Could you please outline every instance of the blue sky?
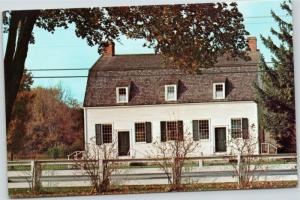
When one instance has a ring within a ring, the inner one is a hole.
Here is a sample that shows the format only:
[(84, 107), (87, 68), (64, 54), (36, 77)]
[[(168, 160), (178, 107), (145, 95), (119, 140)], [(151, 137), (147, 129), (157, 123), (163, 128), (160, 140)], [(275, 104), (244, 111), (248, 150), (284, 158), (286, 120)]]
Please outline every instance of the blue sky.
[[(34, 28), (35, 44), (30, 46), (26, 63), (26, 68), (30, 69), (73, 68), (90, 68), (96, 61), (100, 57), (97, 51), (97, 47), (89, 47), (85, 40), (76, 37), (73, 28), (66, 29), (59, 29), (53, 34), (38, 28)], [(256, 36), (258, 39), (258, 47), (267, 60), (269, 62), (271, 54), (263, 45), (260, 39), (260, 33), (264, 36), (270, 35), (270, 27), (278, 27), (270, 16), (270, 11), (273, 10), (279, 15), (286, 15), (280, 8), (280, 1), (276, 0), (267, 0), (263, 1), (252, 1), (239, 3), (239, 8), (245, 18), (246, 29), (249, 31), (251, 36)], [(34, 81), (33, 87), (41, 86), (46, 87), (61, 85), (71, 96), (75, 98), (81, 103), (83, 102), (87, 78), (56, 78), (38, 79), (37, 77)], [(116, 43), (116, 54), (128, 54), (153, 53), (153, 49), (142, 47), (143, 43), (143, 40), (128, 40), (124, 36), (120, 39), (121, 43)], [(87, 75), (89, 71), (61, 71), (33, 72), (33, 76), (39, 76)], [(4, 35), (4, 47), (6, 42), (6, 35)], [(264, 16), (261, 18), (256, 18), (256, 17)], [(287, 17), (283, 17), (283, 19), (288, 19)]]

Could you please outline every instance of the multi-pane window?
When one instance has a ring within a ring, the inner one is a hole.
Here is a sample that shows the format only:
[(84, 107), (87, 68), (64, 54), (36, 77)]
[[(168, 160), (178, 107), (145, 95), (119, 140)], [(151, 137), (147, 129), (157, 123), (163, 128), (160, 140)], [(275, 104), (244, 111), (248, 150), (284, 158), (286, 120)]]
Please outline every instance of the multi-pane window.
[(161, 134), (161, 141), (164, 142), (171, 140), (176, 140), (183, 141), (183, 121), (162, 121), (160, 122)]
[(167, 134), (167, 140), (176, 140), (178, 138), (179, 130), (178, 132), (177, 122), (175, 121), (173, 122), (167, 122), (167, 130), (166, 128)]
[(146, 142), (146, 123), (135, 123), (135, 138), (136, 142)]
[(102, 127), (102, 133), (103, 139), (103, 143), (112, 143), (112, 125), (110, 124), (103, 124)]
[(128, 87), (119, 87), (116, 89), (117, 95), (117, 103), (127, 103), (128, 101)]
[(175, 85), (166, 85), (165, 88), (165, 100), (168, 101), (176, 101), (177, 99), (177, 86)]
[(242, 120), (240, 119), (231, 119), (231, 134), (232, 138), (242, 138)]
[(202, 139), (209, 139), (209, 120), (199, 120), (199, 138)]
[(225, 83), (214, 83), (213, 86), (214, 92), (213, 90), (214, 99), (224, 99), (225, 97)]
[(193, 140), (195, 141), (199, 141), (201, 139), (209, 139), (209, 120), (194, 120), (192, 121), (193, 127)]

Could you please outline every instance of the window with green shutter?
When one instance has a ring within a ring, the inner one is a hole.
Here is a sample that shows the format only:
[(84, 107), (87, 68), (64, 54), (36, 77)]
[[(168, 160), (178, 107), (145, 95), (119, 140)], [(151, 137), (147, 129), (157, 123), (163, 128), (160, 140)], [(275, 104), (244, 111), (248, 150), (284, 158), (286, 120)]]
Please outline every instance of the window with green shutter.
[(110, 124), (96, 124), (95, 127), (96, 135), (95, 133), (96, 137), (96, 145), (102, 145), (104, 143), (112, 143), (112, 125)]
[(135, 141), (138, 142), (142, 142), (151, 143), (152, 141), (152, 131), (151, 122), (138, 122), (140, 123), (135, 123)]
[(248, 139), (249, 139), (249, 122), (248, 118), (234, 118), (236, 119), (231, 119), (231, 137), (235, 139), (239, 138)]
[(196, 141), (209, 139), (209, 133), (210, 135), (209, 126), (209, 120), (193, 120), (193, 140)]
[(173, 140), (177, 140), (182, 141), (184, 136), (183, 125), (183, 121), (165, 121), (161, 122), (161, 141), (163, 142)]

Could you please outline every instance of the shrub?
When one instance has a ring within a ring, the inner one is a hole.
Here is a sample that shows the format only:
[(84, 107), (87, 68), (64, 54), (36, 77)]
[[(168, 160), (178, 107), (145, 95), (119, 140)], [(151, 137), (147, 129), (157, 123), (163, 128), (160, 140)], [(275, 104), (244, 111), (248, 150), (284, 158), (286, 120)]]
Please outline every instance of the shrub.
[(57, 159), (57, 158), (65, 156), (65, 150), (63, 146), (57, 146), (49, 148), (47, 152), (48, 152), (48, 155), (52, 158)]

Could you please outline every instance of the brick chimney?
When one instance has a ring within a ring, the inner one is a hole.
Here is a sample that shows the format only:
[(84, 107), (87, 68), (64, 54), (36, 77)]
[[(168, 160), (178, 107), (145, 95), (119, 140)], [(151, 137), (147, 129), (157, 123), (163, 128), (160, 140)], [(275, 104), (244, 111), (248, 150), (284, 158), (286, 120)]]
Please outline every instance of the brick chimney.
[(103, 52), (103, 57), (111, 57), (115, 55), (115, 43), (113, 41), (109, 41), (104, 45)]
[(251, 36), (247, 38), (247, 40), (250, 51), (258, 51), (257, 46), (257, 38), (253, 36)]

